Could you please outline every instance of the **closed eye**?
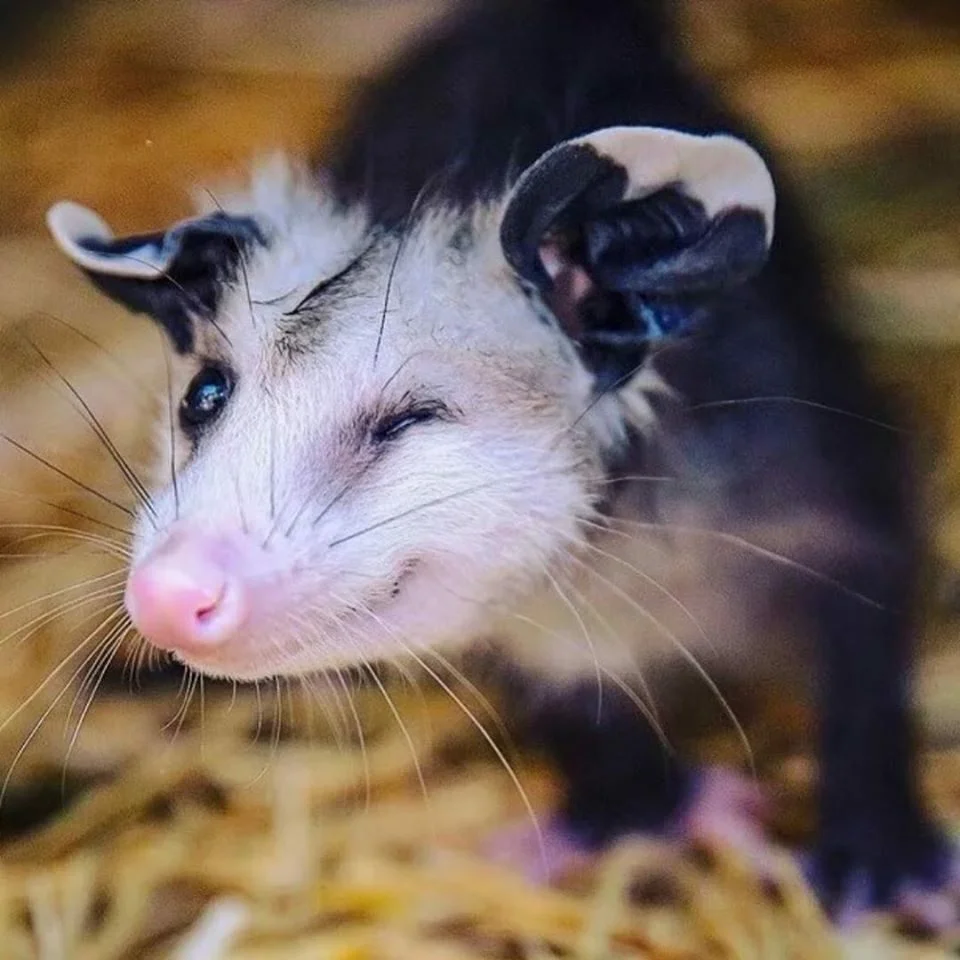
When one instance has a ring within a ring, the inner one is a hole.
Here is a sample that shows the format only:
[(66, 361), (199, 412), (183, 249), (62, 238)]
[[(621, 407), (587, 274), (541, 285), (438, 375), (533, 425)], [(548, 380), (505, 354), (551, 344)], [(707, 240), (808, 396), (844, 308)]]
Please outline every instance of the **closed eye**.
[(450, 418), (450, 410), (440, 402), (432, 402), (417, 405), (400, 410), (381, 419), (376, 423), (371, 433), (371, 437), (374, 443), (381, 444), (395, 439), (412, 427), (433, 421)]

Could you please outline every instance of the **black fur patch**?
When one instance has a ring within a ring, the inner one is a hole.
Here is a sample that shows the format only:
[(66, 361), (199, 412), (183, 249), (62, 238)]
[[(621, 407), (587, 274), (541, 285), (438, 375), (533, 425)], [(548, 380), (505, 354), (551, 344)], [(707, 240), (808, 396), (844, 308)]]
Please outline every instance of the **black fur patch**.
[(692, 781), (690, 772), (675, 760), (636, 705), (618, 690), (605, 688), (601, 698), (595, 681), (585, 681), (559, 694), (545, 697), (524, 719), (524, 732), (532, 744), (548, 754), (565, 777), (569, 788), (563, 805), (567, 821), (586, 845), (599, 848), (625, 833), (661, 829), (678, 814), (689, 794)]
[(654, 81), (662, 71), (672, 71), (672, 24), (669, 0), (469, 0), (455, 4), (453, 14), (410, 52), (374, 80), (360, 98), (332, 149), (317, 160), (332, 174), (334, 189), (345, 204), (365, 203), (375, 222), (394, 228), (405, 220), (419, 197), (421, 209), (435, 202), (468, 209), (479, 199), (499, 198), (522, 171), (555, 144), (606, 126), (649, 122), (665, 102)]
[[(267, 242), (255, 220), (218, 212), (180, 227), (179, 248), (175, 259), (166, 274), (153, 280), (118, 276), (91, 270), (84, 270), (99, 289), (134, 312), (146, 314), (158, 322), (168, 334), (178, 353), (192, 352), (195, 338), (193, 319), (209, 319), (215, 316), (224, 285), (236, 279), (242, 268), (243, 259), (254, 245)], [(120, 256), (148, 244), (163, 245), (168, 234), (157, 233), (105, 241), (94, 238), (80, 239), (81, 244), (90, 251)]]

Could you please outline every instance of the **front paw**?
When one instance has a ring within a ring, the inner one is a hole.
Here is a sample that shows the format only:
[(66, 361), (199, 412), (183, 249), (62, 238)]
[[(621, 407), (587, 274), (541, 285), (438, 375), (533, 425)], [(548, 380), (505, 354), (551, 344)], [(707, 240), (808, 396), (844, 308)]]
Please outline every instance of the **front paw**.
[(865, 914), (881, 910), (897, 914), (908, 924), (928, 930), (932, 934), (955, 933), (960, 925), (960, 852), (955, 845), (920, 816), (904, 822), (872, 825), (866, 820), (841, 828), (832, 826), (825, 829), (810, 860), (809, 874), (825, 908), (840, 926), (851, 927)]

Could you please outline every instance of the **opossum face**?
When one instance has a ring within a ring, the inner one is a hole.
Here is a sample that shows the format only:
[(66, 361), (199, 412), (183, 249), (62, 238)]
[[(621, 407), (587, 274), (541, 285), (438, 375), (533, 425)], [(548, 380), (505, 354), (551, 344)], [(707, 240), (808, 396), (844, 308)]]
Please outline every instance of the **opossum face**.
[(110, 295), (162, 322), (178, 352), (171, 389), (172, 422), (161, 425), (161, 461), (165, 474), (137, 525), (126, 599), (130, 615), (147, 639), (204, 673), (250, 679), (407, 654), (472, 639), (576, 550), (602, 489), (604, 455), (623, 436), (643, 382), (643, 354), (654, 338), (681, 333), (693, 299), (758, 266), (769, 243), (772, 195), (763, 165), (747, 147), (725, 138), (702, 139), (646, 130), (613, 130), (554, 150), (524, 176), (503, 203), (421, 214), (400, 234), (368, 225), (362, 211), (336, 211), (316, 184), (276, 177), (261, 180), (247, 199), (158, 235), (116, 241), (91, 214), (69, 205), (55, 208), (49, 220), (61, 245)]

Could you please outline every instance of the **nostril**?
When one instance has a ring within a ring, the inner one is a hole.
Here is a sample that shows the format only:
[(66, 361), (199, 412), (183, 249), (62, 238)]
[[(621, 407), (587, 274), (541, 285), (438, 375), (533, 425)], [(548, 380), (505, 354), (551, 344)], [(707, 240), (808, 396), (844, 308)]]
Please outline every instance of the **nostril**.
[(229, 638), (241, 624), (245, 615), (244, 593), (239, 583), (225, 579), (218, 591), (215, 598), (195, 607), (193, 614), (193, 620), (198, 637), (207, 642), (214, 641), (219, 642)]
[(180, 549), (150, 557), (131, 573), (127, 587), (127, 608), (136, 627), (154, 645), (173, 652), (196, 654), (231, 640), (241, 626), (246, 614), (243, 584), (231, 577), (215, 559), (198, 549), (188, 551)]
[(196, 619), (200, 624), (207, 624), (216, 617), (221, 607), (226, 591), (226, 584), (217, 592), (216, 596), (208, 600), (204, 599), (199, 602), (195, 613)]
[(218, 604), (214, 603), (207, 607), (198, 610), (196, 616), (198, 621), (202, 624), (208, 623), (216, 614)]

